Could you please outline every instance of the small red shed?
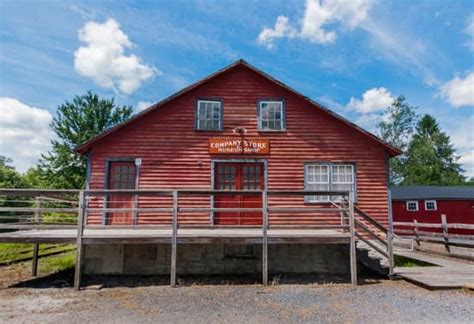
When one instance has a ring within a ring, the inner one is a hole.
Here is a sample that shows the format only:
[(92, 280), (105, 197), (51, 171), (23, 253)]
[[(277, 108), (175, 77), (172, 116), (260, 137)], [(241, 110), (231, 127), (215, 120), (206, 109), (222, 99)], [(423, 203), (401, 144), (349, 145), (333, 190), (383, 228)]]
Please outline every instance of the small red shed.
[[(394, 222), (412, 222), (416, 220), (421, 223), (433, 223), (437, 224), (441, 223), (441, 215), (446, 215), (447, 223), (474, 224), (474, 187), (440, 186), (393, 186), (391, 188), (393, 215)], [(474, 235), (473, 231), (451, 229), (450, 232), (460, 234), (469, 232)], [(441, 229), (422, 229), (426, 231), (441, 231)]]

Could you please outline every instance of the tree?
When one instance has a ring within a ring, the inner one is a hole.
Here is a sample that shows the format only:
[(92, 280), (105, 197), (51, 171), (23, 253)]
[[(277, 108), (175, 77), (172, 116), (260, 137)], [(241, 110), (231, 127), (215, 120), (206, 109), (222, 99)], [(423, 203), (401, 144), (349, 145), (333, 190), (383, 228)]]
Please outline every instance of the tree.
[(43, 177), (51, 180), (51, 186), (58, 188), (67, 188), (78, 189), (84, 187), (86, 171), (86, 159), (73, 151), (73, 148), (89, 139), (126, 120), (132, 113), (133, 109), (129, 106), (119, 106), (114, 103), (114, 99), (109, 100), (105, 99), (100, 99), (98, 95), (88, 92), (84, 95), (74, 97), (72, 102), (67, 101), (58, 107), (56, 115), (53, 119), (51, 126), (56, 136), (51, 142), (52, 146), (52, 150), (42, 157), (40, 161), (40, 169)]
[(424, 115), (417, 125), (416, 132), (411, 141), (407, 152), (406, 159), (403, 171), (403, 185), (459, 185), (464, 183), (463, 170), (457, 162), (459, 158), (456, 154), (454, 146), (450, 142), (449, 136), (444, 132), (442, 132), (434, 117), (428, 115)]
[(4, 156), (0, 156), (0, 188), (28, 188), (28, 182), (24, 179), (20, 173), (16, 171), (14, 167), (10, 164), (14, 163), (11, 159)]
[[(416, 107), (411, 106), (406, 102), (406, 98), (403, 96), (399, 96), (394, 101), (385, 111), (384, 116), (385, 116), (378, 125), (381, 138), (387, 142), (405, 152), (408, 146), (414, 131), (417, 120)], [(406, 156), (404, 152), (402, 154), (390, 160), (390, 181), (394, 184), (399, 184), (403, 179), (402, 175)]]

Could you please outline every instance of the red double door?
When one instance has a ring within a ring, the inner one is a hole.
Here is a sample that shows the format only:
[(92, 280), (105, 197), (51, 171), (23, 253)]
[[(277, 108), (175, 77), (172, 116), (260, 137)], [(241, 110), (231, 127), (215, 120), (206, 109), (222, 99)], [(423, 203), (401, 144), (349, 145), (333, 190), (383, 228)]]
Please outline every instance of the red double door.
[[(220, 162), (215, 164), (214, 189), (227, 191), (264, 190), (264, 170), (263, 163), (257, 162), (248, 163), (246, 162)], [(256, 194), (216, 194), (214, 198), (214, 208), (262, 208), (262, 195), (258, 193)], [(214, 212), (214, 223), (217, 225), (262, 225), (262, 211), (252, 211), (250, 212)]]

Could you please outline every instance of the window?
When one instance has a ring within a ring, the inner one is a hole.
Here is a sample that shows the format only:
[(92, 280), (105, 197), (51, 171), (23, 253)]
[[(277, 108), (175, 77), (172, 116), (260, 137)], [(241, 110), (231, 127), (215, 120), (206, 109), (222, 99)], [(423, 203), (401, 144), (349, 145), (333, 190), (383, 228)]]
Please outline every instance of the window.
[(407, 211), (418, 211), (419, 207), (418, 209), (418, 201), (407, 201), (406, 206)]
[(436, 211), (437, 209), (437, 205), (436, 200), (426, 200), (425, 203), (425, 210), (428, 211)]
[(285, 130), (285, 121), (284, 110), (282, 101), (260, 101), (258, 109), (258, 131), (280, 131)]
[(196, 130), (206, 130), (217, 131), (222, 130), (222, 105), (220, 101), (198, 100), (197, 104), (196, 119)]
[(136, 167), (134, 162), (122, 161), (110, 161), (109, 185), (109, 189), (135, 189)]
[[(355, 192), (355, 183), (354, 166), (351, 164), (330, 164), (327, 163), (323, 164), (307, 164), (305, 167), (305, 186), (306, 190), (335, 191), (351, 190)], [(321, 196), (308, 196), (304, 199), (308, 202), (327, 202), (331, 200), (337, 200), (341, 198), (336, 196)]]

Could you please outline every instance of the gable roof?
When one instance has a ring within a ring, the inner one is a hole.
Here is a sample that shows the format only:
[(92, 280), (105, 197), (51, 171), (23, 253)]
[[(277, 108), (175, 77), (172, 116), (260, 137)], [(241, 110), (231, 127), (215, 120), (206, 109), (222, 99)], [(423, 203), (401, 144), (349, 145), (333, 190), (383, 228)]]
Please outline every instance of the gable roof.
[(465, 199), (474, 200), (474, 187), (464, 186), (465, 187), (457, 186), (392, 186), (391, 189), (392, 200), (430, 199), (463, 200)]
[(300, 98), (306, 101), (312, 105), (346, 124), (366, 136), (385, 147), (385, 149), (391, 157), (401, 154), (401, 151), (397, 148), (387, 143), (378, 137), (362, 128), (322, 105), (302, 94), (266, 73), (258, 69), (242, 59), (241, 59), (211, 74), (197, 82), (188, 86), (159, 102), (154, 104), (148, 108), (125, 121), (120, 123), (99, 135), (90, 139), (73, 149), (78, 153), (83, 154), (95, 143), (125, 126), (132, 123), (137, 120), (142, 118), (162, 106), (206, 83), (215, 78), (237, 67), (245, 67), (273, 83), (285, 89)]

